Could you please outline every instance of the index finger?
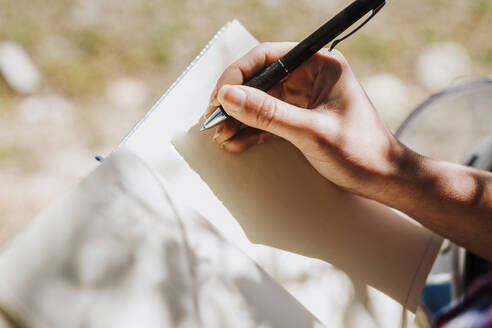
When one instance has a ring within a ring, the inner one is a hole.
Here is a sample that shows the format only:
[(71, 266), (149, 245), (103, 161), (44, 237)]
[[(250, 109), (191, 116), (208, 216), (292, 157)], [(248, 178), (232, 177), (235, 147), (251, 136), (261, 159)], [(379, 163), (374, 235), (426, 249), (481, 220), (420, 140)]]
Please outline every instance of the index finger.
[(279, 59), (295, 46), (298, 43), (292, 42), (285, 42), (269, 43), (262, 43), (251, 50), (245, 55), (236, 61), (227, 68), (220, 77), (212, 94), (210, 102), (211, 105), (219, 106), (220, 104), (217, 100), (217, 94), (221, 87), (226, 84), (243, 84), (263, 68)]

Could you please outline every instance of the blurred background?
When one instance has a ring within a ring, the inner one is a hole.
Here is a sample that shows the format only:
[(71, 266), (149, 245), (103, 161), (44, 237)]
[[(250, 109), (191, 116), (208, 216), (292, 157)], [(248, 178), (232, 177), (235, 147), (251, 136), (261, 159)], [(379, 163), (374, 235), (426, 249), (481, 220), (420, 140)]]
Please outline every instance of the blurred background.
[[(178, 0), (0, 0), (0, 248), (36, 216), (97, 166), (94, 156), (108, 154), (195, 57), (222, 25), (236, 17), (259, 41), (300, 41), (352, 0)], [(383, 11), (357, 34), (340, 44), (339, 48), (346, 56), (386, 124), (394, 131), (411, 111), (431, 95), (445, 88), (492, 74), (492, 0), (444, 1), (446, 0), (389, 1)], [(417, 149), (451, 160), (461, 161), (477, 143), (490, 134), (490, 120), (483, 119), (492, 102), (491, 96), (471, 107), (469, 99), (478, 100), (478, 93), (469, 92), (466, 101), (450, 96), (427, 115), (413, 121), (402, 136), (403, 140)], [(329, 318), (333, 300), (326, 295), (337, 295), (339, 274), (318, 263), (307, 263), (290, 254), (266, 250), (262, 266), (323, 320)], [(470, 118), (466, 109), (474, 110), (475, 116)], [(351, 295), (339, 295), (343, 301)]]
[[(44, 0), (0, 0), (0, 246), (29, 222), (37, 214), (97, 166), (94, 156), (107, 154), (143, 115), (223, 24), (236, 17), (259, 41), (299, 41), (351, 1), (347, 0), (240, 0), (230, 1), (208, 0)], [(437, 0), (403, 1), (390, 0), (385, 9), (369, 24), (353, 37), (342, 43), (339, 48), (345, 55), (387, 124), (394, 130), (408, 113), (413, 108), (434, 92), (463, 80), (482, 77), (492, 73), (492, 40), (490, 33), (492, 22), (492, 0), (451, 1)]]

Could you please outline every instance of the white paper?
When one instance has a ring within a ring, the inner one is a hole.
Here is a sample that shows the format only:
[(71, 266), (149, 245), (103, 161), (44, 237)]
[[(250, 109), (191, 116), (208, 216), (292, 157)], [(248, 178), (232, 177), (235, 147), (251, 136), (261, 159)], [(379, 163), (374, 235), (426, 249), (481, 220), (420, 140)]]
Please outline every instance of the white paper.
[(320, 322), (243, 253), (222, 238), (209, 222), (175, 201), (152, 170), (130, 152), (121, 149), (109, 158), (74, 190), (39, 218), (0, 256), (0, 307), (24, 326), (58, 328), (87, 327), (96, 328), (119, 327), (171, 328), (232, 327), (246, 328), (263, 327), (321, 328)]
[[(381, 206), (340, 192), (314, 172), (296, 150), (285, 142), (269, 143), (236, 157), (218, 150), (208, 134), (190, 130), (200, 119), (217, 79), (226, 67), (259, 43), (235, 20), (223, 28), (115, 151), (120, 160), (106, 163), (74, 192), (40, 218), (0, 256), (0, 308), (22, 316), (34, 327), (73, 327), (83, 320), (84, 325), (94, 327), (170, 326), (174, 313), (187, 312), (181, 325), (193, 327), (202, 316), (211, 327), (221, 326), (213, 319), (238, 317), (249, 327), (284, 327), (290, 325), (275, 315), (280, 311), (296, 326), (315, 326), (317, 321), (274, 284), (267, 283), (266, 294), (256, 289), (248, 296), (250, 308), (236, 298), (242, 291), (235, 289), (214, 294), (223, 285), (210, 282), (213, 287), (203, 294), (212, 297), (203, 306), (209, 316), (197, 310), (188, 274), (184, 274), (185, 281), (158, 295), (154, 294), (157, 281), (174, 281), (172, 275), (190, 263), (163, 263), (161, 246), (170, 239), (181, 253), (187, 247), (178, 233), (184, 229), (197, 232), (187, 239), (191, 249), (214, 266), (199, 266), (205, 280), (214, 280), (224, 271), (228, 280), (243, 272), (252, 279), (265, 276), (244, 257), (233, 251), (233, 256), (214, 256), (234, 244), (254, 259), (329, 327), (411, 327), (415, 304), (440, 240), (424, 229)], [(156, 212), (173, 219), (172, 210), (158, 196), (159, 183), (149, 175), (152, 170), (163, 178), (174, 199), (197, 210), (216, 227), (229, 242), (225, 242), (214, 234), (204, 232), (201, 218), (188, 221), (181, 227), (176, 220), (156, 220)], [(179, 308), (166, 308), (163, 298), (175, 296), (178, 290), (184, 293)], [(136, 169), (125, 148), (136, 154), (151, 170)], [(248, 236), (254, 241), (326, 260), (326, 262), (249, 242)], [(125, 283), (116, 287), (118, 279), (108, 283), (106, 277), (117, 277), (119, 271), (124, 271)], [(176, 137), (180, 150), (193, 169), (171, 147), (171, 138)], [(291, 194), (289, 183), (309, 189), (299, 194)], [(279, 191), (284, 203), (275, 204), (275, 200), (267, 197)], [(267, 312), (274, 306), (271, 319), (266, 319), (265, 312), (253, 310), (258, 306)], [(318, 216), (321, 209), (337, 215)], [(302, 208), (303, 220), (293, 220)], [(242, 327), (228, 320), (225, 326)], [(238, 177), (244, 188), (233, 185)], [(111, 288), (98, 288), (102, 281)], [(289, 158), (289, 166), (278, 161)], [(292, 198), (300, 208), (292, 207)], [(271, 167), (284, 167), (273, 172)], [(194, 170), (201, 174), (206, 184)]]
[[(297, 294), (304, 304), (331, 327), (382, 327), (411, 326), (421, 290), (438, 250), (440, 238), (408, 219), (381, 205), (340, 192), (315, 172), (292, 146), (284, 142), (267, 143), (241, 155), (228, 154), (218, 149), (211, 139), (210, 133), (199, 133), (196, 125), (208, 104), (208, 99), (217, 79), (227, 66), (258, 43), (238, 22), (233, 22), (167, 95), (161, 99), (150, 113), (124, 142), (172, 183), (174, 193), (209, 219), (228, 238), (237, 244), (276, 277), (276, 271), (264, 260), (265, 247), (252, 245), (244, 235), (244, 231), (253, 242), (269, 245), (324, 260), (335, 265), (315, 263), (337, 277), (328, 282), (327, 296), (320, 290), (321, 295), (307, 296), (302, 291)], [(272, 250), (275, 260), (285, 258), (307, 268), (313, 260)], [(171, 150), (166, 148), (166, 142), (173, 136), (179, 136), (175, 141), (179, 151), (188, 162), (193, 171)], [(316, 307), (316, 300), (327, 297), (330, 308), (321, 309)], [(348, 295), (349, 301), (337, 302), (340, 293)], [(334, 285), (344, 286), (337, 295), (332, 292)], [(284, 284), (294, 295), (300, 289)], [(280, 263), (279, 268), (287, 267), (289, 263)]]

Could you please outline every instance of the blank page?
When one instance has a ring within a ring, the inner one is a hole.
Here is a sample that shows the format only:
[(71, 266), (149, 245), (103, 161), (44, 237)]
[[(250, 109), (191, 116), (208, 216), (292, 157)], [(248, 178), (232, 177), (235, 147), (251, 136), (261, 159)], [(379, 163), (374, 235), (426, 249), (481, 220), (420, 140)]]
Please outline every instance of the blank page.
[[(211, 139), (211, 131), (199, 132), (200, 119), (208, 104), (208, 99), (218, 78), (226, 67), (258, 43), (241, 24), (235, 21), (223, 28), (196, 60), (192, 63), (123, 142), (172, 184), (173, 193), (208, 219), (229, 239), (268, 270), (269, 263), (260, 259), (266, 248), (258, 244), (273, 246), (271, 253), (282, 254), (277, 248), (324, 260), (323, 264), (330, 273), (329, 283), (332, 288), (325, 290), (320, 286), (319, 294), (305, 297), (306, 306), (331, 327), (410, 327), (424, 282), (437, 253), (441, 239), (409, 219), (384, 206), (341, 191), (317, 173), (294, 147), (285, 141), (269, 142), (242, 154), (229, 154), (219, 149)], [(297, 264), (312, 263), (311, 259), (290, 254), (289, 260)], [(317, 304), (320, 297), (329, 298), (329, 308), (318, 308)], [(175, 145), (182, 158), (171, 148), (170, 141), (173, 137)]]

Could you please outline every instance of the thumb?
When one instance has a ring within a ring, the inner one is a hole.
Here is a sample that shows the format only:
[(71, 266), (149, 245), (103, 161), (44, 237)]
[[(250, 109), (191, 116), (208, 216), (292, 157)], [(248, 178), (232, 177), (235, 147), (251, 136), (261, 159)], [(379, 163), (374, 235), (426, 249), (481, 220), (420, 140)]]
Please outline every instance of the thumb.
[(261, 90), (241, 85), (225, 85), (219, 90), (218, 99), (227, 113), (228, 114), (246, 125), (272, 133), (293, 142), (297, 136), (307, 128), (312, 120), (310, 111), (289, 104), (271, 96)]

